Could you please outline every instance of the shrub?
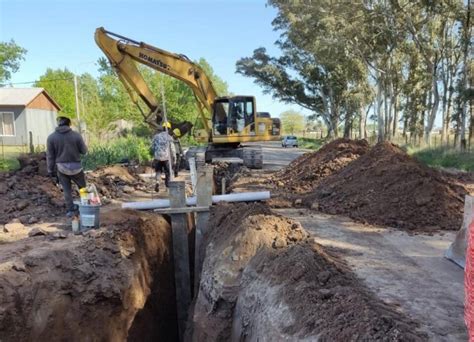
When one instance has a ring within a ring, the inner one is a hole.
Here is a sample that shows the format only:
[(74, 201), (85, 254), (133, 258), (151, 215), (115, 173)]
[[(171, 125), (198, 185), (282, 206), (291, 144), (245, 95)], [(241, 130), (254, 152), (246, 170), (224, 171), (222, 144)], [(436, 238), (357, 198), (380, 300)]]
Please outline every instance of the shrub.
[(427, 148), (419, 150), (409, 150), (410, 155), (411, 154), (420, 161), (430, 166), (439, 167), (443, 167), (447, 168), (451, 167), (456, 169), (473, 172), (474, 170), (474, 153), (470, 152), (461, 152), (457, 150), (450, 148), (442, 147), (437, 148)]
[(115, 139), (103, 144), (96, 143), (89, 148), (89, 152), (83, 159), (83, 167), (88, 170), (94, 169), (100, 166), (115, 164), (117, 163), (130, 162), (144, 163), (152, 159), (150, 148), (151, 140), (144, 138), (131, 135)]
[(20, 166), (18, 160), (16, 159), (0, 159), (0, 172), (17, 170)]

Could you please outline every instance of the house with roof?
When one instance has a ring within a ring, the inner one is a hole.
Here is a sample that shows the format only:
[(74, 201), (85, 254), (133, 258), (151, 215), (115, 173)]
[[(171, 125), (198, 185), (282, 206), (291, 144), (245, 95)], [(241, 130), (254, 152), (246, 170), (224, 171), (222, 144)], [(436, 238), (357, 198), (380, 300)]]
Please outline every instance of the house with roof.
[(56, 124), (56, 118), (60, 107), (43, 88), (0, 88), (0, 143), (6, 146), (45, 145), (48, 135), (54, 131)]

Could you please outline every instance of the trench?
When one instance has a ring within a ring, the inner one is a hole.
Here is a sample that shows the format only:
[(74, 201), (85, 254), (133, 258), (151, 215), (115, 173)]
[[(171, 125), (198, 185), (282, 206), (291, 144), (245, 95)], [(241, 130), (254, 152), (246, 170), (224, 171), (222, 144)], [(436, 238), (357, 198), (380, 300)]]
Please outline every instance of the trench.
[[(332, 254), (316, 243), (297, 221), (275, 214), (266, 203), (226, 203), (213, 206), (201, 253), (205, 254), (198, 293), (194, 296), (188, 312), (184, 341), (286, 340), (353, 340), (376, 341), (385, 339), (397, 341), (406, 340), (424, 341), (428, 337), (418, 329), (420, 324), (378, 299), (337, 256)], [(154, 273), (151, 293), (143, 310), (138, 313), (129, 331), (128, 340), (178, 341), (178, 329), (176, 310), (175, 297), (165, 294), (174, 291), (173, 264), (161, 266), (161, 273)], [(192, 229), (188, 233), (190, 256), (195, 255), (192, 243), (194, 237)], [(214, 177), (223, 177), (228, 176), (225, 169)], [(157, 280), (167, 278), (167, 284)], [(190, 257), (190, 271), (194, 264)]]

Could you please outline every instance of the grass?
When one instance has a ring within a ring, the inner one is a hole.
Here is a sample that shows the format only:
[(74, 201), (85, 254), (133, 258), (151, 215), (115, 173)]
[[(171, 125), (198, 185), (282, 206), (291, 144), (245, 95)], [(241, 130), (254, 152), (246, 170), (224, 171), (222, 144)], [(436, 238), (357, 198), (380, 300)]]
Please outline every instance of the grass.
[(300, 148), (311, 149), (317, 150), (323, 146), (326, 142), (324, 139), (318, 139), (308, 138), (298, 137), (298, 143)]
[(22, 153), (27, 151), (27, 146), (0, 146), (0, 172), (11, 171), (19, 169), (20, 166), (17, 157)]
[(470, 172), (474, 172), (474, 152), (461, 152), (452, 148), (442, 147), (437, 148), (428, 148), (418, 149), (408, 148), (408, 153), (412, 155), (420, 161), (427, 165), (434, 167), (454, 168)]
[(0, 159), (0, 172), (5, 171), (11, 171), (19, 169), (20, 166), (18, 160), (15, 158), (6, 158), (4, 159)]
[(151, 143), (149, 139), (143, 137), (139, 137), (132, 135), (128, 135), (130, 136), (117, 138), (106, 143), (96, 143), (89, 147), (89, 152), (82, 160), (84, 168), (87, 170), (93, 170), (100, 166), (110, 165), (127, 161), (135, 161), (139, 163), (143, 163), (151, 160), (152, 156), (150, 150)]

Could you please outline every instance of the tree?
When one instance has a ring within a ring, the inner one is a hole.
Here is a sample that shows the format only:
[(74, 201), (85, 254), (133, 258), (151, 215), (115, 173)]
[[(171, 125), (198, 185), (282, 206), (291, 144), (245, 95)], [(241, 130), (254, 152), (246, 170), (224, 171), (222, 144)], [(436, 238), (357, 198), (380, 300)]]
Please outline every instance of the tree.
[(365, 112), (360, 110), (370, 96), (360, 96), (361, 92), (366, 93), (365, 89), (369, 88), (367, 81), (367, 68), (360, 58), (351, 54), (345, 38), (341, 34), (341, 29), (349, 20), (338, 14), (349, 13), (348, 7), (353, 11), (353, 6), (341, 6), (332, 1), (304, 2), (290, 2), (282, 0), (273, 0), (269, 3), (278, 9), (278, 14), (273, 23), (274, 28), (283, 32), (276, 44), (282, 49), (282, 56), (277, 58), (267, 55), (265, 47), (256, 49), (252, 57), (242, 58), (237, 63), (237, 72), (255, 79), (255, 82), (263, 87), (263, 91), (284, 102), (297, 104), (312, 111), (315, 117), (321, 118), (326, 125), (329, 137), (337, 137), (339, 124), (342, 119), (346, 121), (345, 134), (352, 126), (355, 116)]
[[(468, 96), (462, 95), (463, 89), (468, 89), (468, 54), (472, 29), (470, 22), (470, 1), (456, 0), (423, 1), (401, 0), (375, 0), (355, 2), (325, 0), (309, 1), (268, 0), (269, 4), (277, 9), (277, 15), (273, 22), (274, 29), (280, 31), (280, 39), (275, 43), (281, 50), (281, 57), (270, 57), (263, 47), (256, 49), (251, 57), (241, 58), (237, 63), (237, 72), (252, 78), (267, 93), (284, 102), (298, 104), (310, 110), (326, 124), (330, 137), (338, 136), (338, 126), (344, 123), (344, 137), (350, 136), (354, 126), (358, 126), (360, 136), (364, 138), (366, 130), (364, 126), (369, 109), (373, 110), (377, 123), (377, 136), (379, 141), (396, 137), (400, 123), (404, 124), (404, 134), (410, 133), (415, 140), (428, 143), (437, 117), (442, 111), (443, 117), (443, 141), (447, 140), (449, 125), (455, 124), (458, 146), (465, 135), (467, 120)], [(451, 120), (452, 107), (455, 103), (461, 110), (455, 110), (456, 120)]]
[(304, 128), (304, 116), (300, 113), (292, 110), (288, 110), (280, 114), (280, 119), (282, 124), (282, 128), (284, 132), (289, 133), (293, 135), (296, 132), (302, 131)]
[(27, 50), (17, 45), (14, 40), (10, 40), (10, 42), (0, 42), (0, 83), (10, 80), (12, 73), (18, 72), (20, 65), (20, 61), (24, 60), (24, 56), (27, 52)]
[(74, 83), (74, 74), (66, 68), (62, 69), (52, 69), (48, 68), (35, 84), (35, 86), (44, 88), (61, 107), (61, 115), (71, 118), (76, 118)]
[[(199, 124), (198, 117), (198, 110), (196, 104), (196, 100), (192, 91), (186, 84), (174, 78), (158, 72), (152, 69), (142, 65), (138, 65), (139, 70), (144, 78), (146, 83), (158, 101), (160, 108), (165, 101), (167, 115), (169, 119), (177, 122), (184, 121), (188, 121)], [(125, 88), (118, 78), (113, 69), (105, 58), (99, 58), (97, 63), (99, 68), (99, 77), (97, 83), (99, 94), (100, 102), (102, 106), (102, 117), (116, 120), (121, 119), (127, 120), (136, 123), (143, 123), (144, 118), (142, 112), (134, 104)], [(213, 69), (205, 59), (201, 58), (197, 63), (203, 68), (207, 75), (211, 80), (218, 94), (224, 95), (228, 92), (227, 85), (222, 79), (215, 74)], [(141, 99), (138, 99), (138, 104), (146, 116), (150, 110)], [(164, 100), (162, 96), (162, 86), (164, 89)]]

